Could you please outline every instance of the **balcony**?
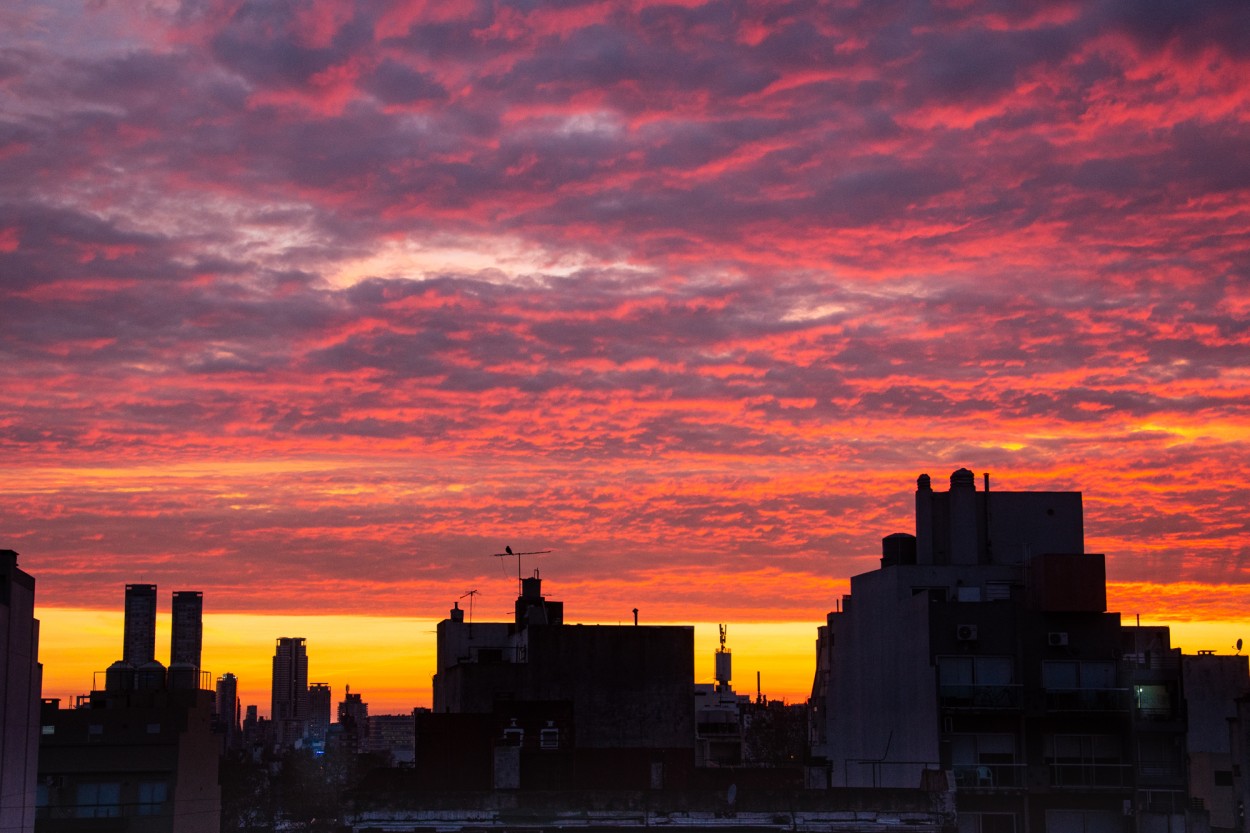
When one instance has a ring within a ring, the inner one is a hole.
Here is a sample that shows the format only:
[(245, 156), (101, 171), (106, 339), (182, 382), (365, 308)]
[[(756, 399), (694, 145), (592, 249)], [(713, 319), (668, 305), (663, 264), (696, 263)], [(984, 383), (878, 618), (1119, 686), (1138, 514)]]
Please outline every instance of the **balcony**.
[(987, 710), (1002, 710), (1021, 709), (1023, 687), (1019, 685), (940, 685), (939, 690), (939, 706), (946, 709)]
[(1071, 788), (1123, 788), (1133, 785), (1133, 769), (1131, 765), (1120, 763), (1080, 761), (1072, 762), (1052, 760), (1048, 761), (1051, 786)]
[(979, 790), (1016, 789), (1025, 787), (1025, 764), (1005, 764), (953, 765), (952, 769), (956, 787), (961, 790)]
[(1045, 691), (1045, 707), (1047, 711), (1058, 712), (1125, 712), (1129, 710), (1131, 701), (1129, 689), (1100, 689), (1090, 688), (1068, 689), (1056, 689), (1052, 688)]

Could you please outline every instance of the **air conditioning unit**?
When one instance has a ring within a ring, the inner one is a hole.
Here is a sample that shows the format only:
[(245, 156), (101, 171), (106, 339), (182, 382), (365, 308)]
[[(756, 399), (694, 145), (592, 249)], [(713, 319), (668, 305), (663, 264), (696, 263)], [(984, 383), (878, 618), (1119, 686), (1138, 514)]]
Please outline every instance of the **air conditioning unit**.
[(978, 638), (978, 627), (974, 624), (961, 624), (956, 626), (956, 639), (959, 641), (976, 641)]
[(1047, 636), (1047, 644), (1052, 647), (1060, 647), (1069, 645), (1069, 636), (1067, 632), (1050, 632)]

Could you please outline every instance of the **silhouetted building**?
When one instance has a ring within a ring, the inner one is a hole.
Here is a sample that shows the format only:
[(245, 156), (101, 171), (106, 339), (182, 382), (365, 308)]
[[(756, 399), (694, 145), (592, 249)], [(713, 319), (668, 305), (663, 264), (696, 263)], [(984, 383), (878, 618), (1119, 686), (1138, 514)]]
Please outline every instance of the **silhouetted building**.
[(749, 697), (737, 694), (732, 687), (732, 654), (726, 646), (726, 627), (720, 625), (720, 646), (715, 655), (715, 684), (695, 684), (694, 689), (696, 742), (695, 760), (696, 766), (740, 766), (744, 760), (744, 719), (743, 706), (749, 702)]
[(324, 683), (311, 683), (308, 688), (308, 702), (307, 735), (310, 740), (319, 744), (324, 744), (331, 723), (332, 707), (332, 696), (330, 684)]
[(563, 624), (563, 604), (542, 597), (539, 577), (524, 579), (512, 623), (466, 623), (458, 606), (437, 626), (438, 654), (433, 714), (417, 714), (416, 767), (431, 786), (456, 782), (467, 788), (655, 788), (676, 786), (688, 779), (694, 763), (693, 628), (682, 626), (608, 626)]
[[(218, 833), (220, 818), (220, 789), (217, 782), (220, 741), (213, 731), (214, 692), (207, 690), (208, 674), (200, 675), (197, 666), (172, 662), (168, 675), (153, 655), (156, 587), (152, 585), (127, 585), (124, 658), (112, 664), (104, 676), (105, 688), (80, 698), (75, 708), (61, 710), (57, 699), (43, 701), (38, 767), (39, 783), (35, 833)], [(195, 593), (195, 615), (186, 614), (180, 629), (199, 629), (199, 593)]]
[(171, 688), (199, 688), (207, 686), (207, 682), (202, 683), (199, 679), (202, 645), (202, 618), (203, 604), (202, 593), (198, 591), (174, 591), (172, 598), (171, 646), (168, 672)]
[(1248, 763), (1235, 737), (1243, 733), (1238, 703), (1250, 695), (1250, 663), (1246, 656), (1215, 655), (1212, 651), (1181, 657), (1185, 694), (1188, 705), (1188, 728), (1186, 746), (1191, 795), (1195, 802), (1210, 813), (1211, 830), (1223, 833), (1244, 829), (1244, 805), (1235, 784), (1235, 775), (1240, 776)]
[(272, 744), (272, 739), (269, 735), (270, 722), (259, 716), (257, 705), (248, 705), (245, 710), (245, 714), (242, 724), (242, 741), (244, 748), (257, 757), (264, 749)]
[(123, 661), (133, 668), (138, 668), (155, 660), (155, 638), (157, 607), (157, 586), (153, 584), (127, 584), (125, 589)]
[(304, 638), (283, 637), (278, 639), (272, 665), (271, 718), (276, 743), (280, 746), (290, 746), (301, 740), (305, 732), (308, 712), (308, 662)]
[(172, 598), (171, 646), (170, 666), (184, 665), (199, 669), (201, 661), (203, 626), (202, 628), (203, 594), (198, 591), (175, 591)]
[(223, 734), (223, 744), (226, 749), (233, 749), (239, 746), (241, 737), (240, 718), (240, 703), (237, 695), (238, 685), (237, 677), (232, 673), (225, 673), (216, 680), (215, 717), (219, 731)]
[(59, 709), (59, 700), (44, 701), (39, 761), (40, 800), (35, 833), (220, 833), (220, 790), (218, 783), (219, 740), (212, 730), (213, 692), (197, 690), (145, 689), (119, 692), (93, 692), (89, 700), (78, 708)]
[(369, 715), (368, 706), (359, 692), (352, 694), (349, 684), (345, 689), (345, 698), (337, 705), (337, 730), (336, 741), (344, 751), (355, 753), (361, 751), (368, 734)]
[(1128, 690), (1131, 701), (1132, 733), (1127, 757), (1135, 764), (1133, 774), (1135, 790), (1133, 813), (1141, 830), (1160, 831), (1204, 830), (1205, 820), (1195, 810), (1190, 799), (1186, 763), (1187, 697), (1181, 672), (1182, 660), (1180, 649), (1171, 647), (1169, 628), (1160, 626), (1126, 626), (1121, 628), (1120, 682)]
[(17, 566), (18, 552), (0, 548), (0, 831), (7, 833), (30, 833), (34, 826), (42, 667), (38, 661), (39, 622), (34, 617), (35, 579)]
[(1077, 492), (1009, 492), (977, 490), (973, 473), (962, 468), (951, 475), (949, 492), (935, 493), (926, 474), (917, 481), (915, 535), (895, 534), (884, 539), (880, 568), (851, 578), (851, 592), (820, 630), (812, 701), (814, 753), (826, 762), (822, 778), (813, 770), (813, 785), (915, 787), (948, 773), (953, 778), (961, 833), (990, 833), (1123, 831), (1127, 818), (1143, 829), (1185, 829), (1185, 776), (1169, 763), (1143, 778), (1134, 727), (1149, 720), (1153, 702), (1134, 698), (1134, 681), (1176, 693), (1170, 709), (1161, 710), (1155, 740), (1164, 746), (1181, 742), (1183, 710), (1177, 668), (1147, 669), (1121, 660), (1124, 639), (1118, 614), (1106, 611), (1104, 556), (1084, 552), (1081, 494)]
[(368, 732), (363, 745), (363, 752), (382, 754), (389, 756), (391, 765), (411, 765), (415, 759), (415, 713), (428, 713), (429, 709), (416, 709), (414, 713), (403, 715), (373, 715), (368, 717)]

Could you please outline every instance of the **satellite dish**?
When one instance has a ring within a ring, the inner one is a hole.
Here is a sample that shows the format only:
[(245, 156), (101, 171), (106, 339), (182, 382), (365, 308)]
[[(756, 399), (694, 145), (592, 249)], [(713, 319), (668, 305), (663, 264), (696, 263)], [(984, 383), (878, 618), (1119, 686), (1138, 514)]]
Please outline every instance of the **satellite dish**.
[(1238, 638), (1235, 645), (1236, 650), (1239, 654), (1242, 649), (1243, 645), (1243, 640), (1240, 638)]

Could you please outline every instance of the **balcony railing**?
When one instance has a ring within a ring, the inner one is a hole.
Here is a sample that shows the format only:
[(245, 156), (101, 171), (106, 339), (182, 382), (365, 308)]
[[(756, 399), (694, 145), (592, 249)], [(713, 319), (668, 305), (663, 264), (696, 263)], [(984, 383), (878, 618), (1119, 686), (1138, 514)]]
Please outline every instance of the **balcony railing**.
[(1023, 700), (1023, 687), (1019, 685), (940, 685), (939, 690), (939, 703), (942, 708), (955, 709), (977, 709), (992, 710), (1021, 708)]
[(1090, 689), (1046, 689), (1045, 694), (1045, 708), (1049, 711), (1088, 711), (1103, 712), (1110, 711), (1125, 712), (1129, 710), (1131, 701), (1129, 689)]
[(978, 764), (976, 765), (956, 765), (952, 767), (956, 787), (960, 789), (1003, 789), (1024, 788), (1026, 767), (1022, 764)]
[(1131, 786), (1133, 778), (1133, 769), (1131, 765), (1119, 763), (1075, 762), (1060, 762), (1050, 761), (1050, 785), (1058, 787), (1075, 787), (1088, 788), (1092, 787), (1115, 788)]

